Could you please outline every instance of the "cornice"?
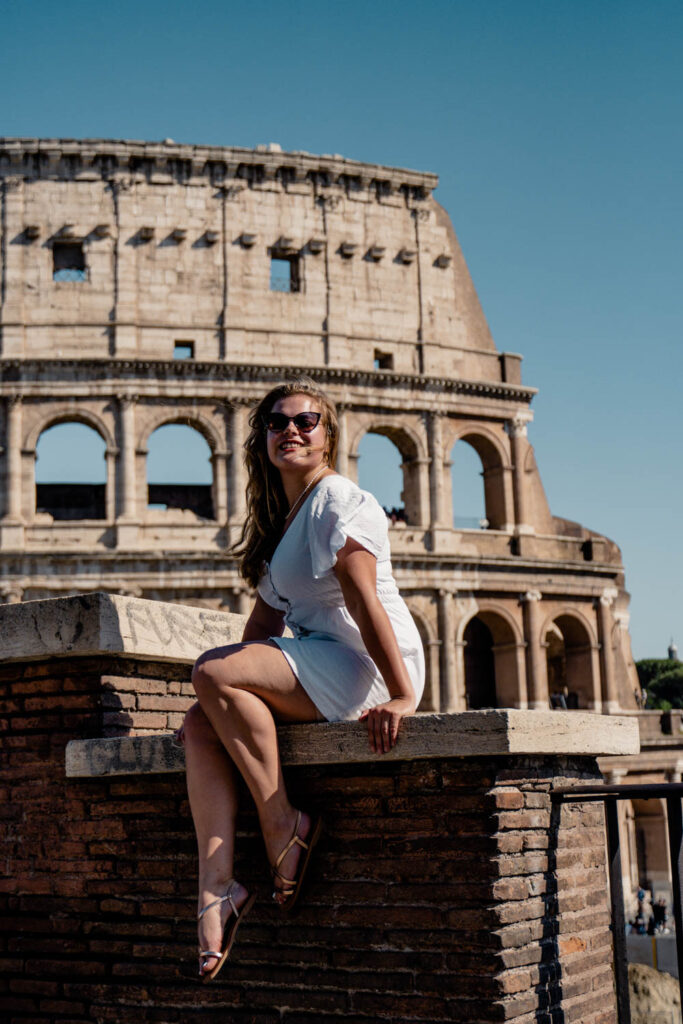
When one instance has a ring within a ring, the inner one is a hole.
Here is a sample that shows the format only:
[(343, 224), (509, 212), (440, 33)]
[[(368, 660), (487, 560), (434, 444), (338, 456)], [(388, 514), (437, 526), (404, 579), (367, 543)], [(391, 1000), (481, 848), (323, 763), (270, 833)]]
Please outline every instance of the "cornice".
[(179, 378), (199, 380), (211, 379), (225, 381), (276, 383), (286, 377), (304, 374), (322, 383), (393, 390), (418, 390), (427, 394), (457, 394), (516, 402), (530, 403), (537, 392), (536, 388), (499, 382), (428, 376), (380, 371), (368, 371), (335, 367), (289, 367), (220, 362), (203, 362), (126, 359), (83, 360), (67, 359), (36, 360), (32, 359), (0, 359), (0, 384), (18, 384), (47, 379), (49, 373), (61, 372), (66, 376), (94, 380), (112, 379), (112, 387), (123, 379), (132, 380), (152, 376), (159, 378)]
[(225, 178), (243, 179), (250, 182), (275, 179), (278, 175), (286, 181), (301, 181), (312, 176), (320, 176), (323, 186), (327, 178), (334, 184), (347, 179), (358, 188), (377, 181), (394, 191), (405, 185), (417, 191), (412, 198), (425, 198), (438, 186), (438, 176), (433, 173), (357, 161), (338, 155), (317, 155), (302, 151), (283, 152), (279, 147), (259, 146), (253, 148), (182, 144), (171, 140), (156, 142), (132, 140), (83, 139), (53, 139), (0, 137), (0, 177), (20, 174), (28, 178), (43, 177), (62, 177), (72, 179), (84, 170), (108, 179), (120, 174), (153, 174), (157, 172), (168, 174), (180, 182), (187, 182), (190, 178), (208, 176), (215, 185)]

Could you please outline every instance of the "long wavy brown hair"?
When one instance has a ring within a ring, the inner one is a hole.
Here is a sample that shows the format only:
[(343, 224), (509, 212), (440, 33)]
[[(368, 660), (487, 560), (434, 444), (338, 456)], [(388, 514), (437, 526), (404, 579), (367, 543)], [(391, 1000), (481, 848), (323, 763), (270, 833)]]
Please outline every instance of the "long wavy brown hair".
[(247, 494), (247, 513), (240, 539), (231, 549), (238, 560), (240, 575), (255, 589), (263, 572), (265, 562), (270, 560), (281, 537), (289, 507), (278, 470), (273, 466), (268, 457), (265, 422), (274, 405), (283, 398), (298, 394), (310, 396), (318, 403), (327, 435), (327, 444), (324, 457), (331, 469), (336, 466), (339, 428), (335, 406), (322, 389), (310, 378), (301, 376), (277, 386), (269, 392), (252, 411), (249, 418), (251, 430), (244, 447), (248, 475)]

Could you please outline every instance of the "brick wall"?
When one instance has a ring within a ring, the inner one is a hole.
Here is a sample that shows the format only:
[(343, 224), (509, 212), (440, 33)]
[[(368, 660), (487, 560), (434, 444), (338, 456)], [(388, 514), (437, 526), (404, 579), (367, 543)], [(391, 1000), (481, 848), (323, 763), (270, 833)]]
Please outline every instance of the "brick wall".
[(138, 662), (109, 656), (0, 666), (2, 693), (2, 859), (7, 875), (0, 882), (2, 915), (0, 1004), (7, 1024), (60, 1024), (212, 1021), (300, 1024), (342, 1016), (346, 1024), (383, 1020), (395, 1022), (494, 1021), (612, 1024), (615, 1020), (601, 810), (592, 804), (551, 809), (550, 787), (599, 777), (594, 761), (587, 757), (458, 757), (290, 767), (287, 775), (296, 802), (324, 812), (326, 831), (299, 916), (285, 921), (269, 903), (268, 871), (255, 816), (246, 797), (240, 827), (237, 874), (260, 897), (217, 984), (202, 987), (195, 978), (195, 849), (182, 773), (66, 779), (63, 752), (67, 740), (144, 727), (168, 729), (185, 698), (187, 667)]

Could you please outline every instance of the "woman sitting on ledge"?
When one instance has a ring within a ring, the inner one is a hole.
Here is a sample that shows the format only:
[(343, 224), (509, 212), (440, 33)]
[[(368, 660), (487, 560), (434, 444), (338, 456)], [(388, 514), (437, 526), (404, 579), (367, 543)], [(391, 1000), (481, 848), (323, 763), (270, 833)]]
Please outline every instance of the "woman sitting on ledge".
[[(232, 877), (237, 803), (236, 770), (242, 775), (254, 799), (274, 881), (273, 898), (283, 912), (290, 912), (298, 900), (311, 853), (321, 833), (320, 819), (291, 805), (285, 788), (277, 744), (276, 722), (365, 721), (372, 751), (387, 752), (395, 744), (401, 719), (415, 711), (424, 686), (424, 662), (419, 634), (392, 578), (386, 516), (374, 497), (335, 472), (338, 426), (334, 405), (312, 381), (304, 377), (271, 390), (252, 413), (246, 449), (248, 512), (238, 552), (242, 577), (257, 590), (256, 603), (246, 625), (241, 643), (211, 650), (197, 659), (192, 678), (198, 700), (187, 715), (178, 737), (185, 743), (188, 793), (198, 842), (200, 975), (205, 982), (214, 979), (228, 957), (238, 927), (256, 898)], [(294, 636), (282, 637), (286, 625)]]

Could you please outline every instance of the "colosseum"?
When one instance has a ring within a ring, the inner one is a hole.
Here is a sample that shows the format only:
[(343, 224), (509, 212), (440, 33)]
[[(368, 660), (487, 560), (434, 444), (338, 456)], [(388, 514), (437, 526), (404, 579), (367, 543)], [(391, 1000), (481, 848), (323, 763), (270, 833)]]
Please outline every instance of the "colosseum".
[[(290, 373), (307, 372), (329, 390), (341, 414), (340, 472), (356, 479), (361, 445), (367, 434), (381, 434), (400, 451), (403, 497), (390, 526), (395, 574), (424, 639), (429, 678), (421, 710), (450, 711), (487, 707), (546, 708), (556, 706), (639, 716), (642, 754), (604, 763), (611, 780), (681, 781), (681, 713), (644, 712), (630, 650), (628, 604), (620, 553), (614, 541), (551, 513), (527, 435), (534, 389), (521, 383), (521, 356), (496, 350), (448, 215), (433, 197), (436, 175), (269, 147), (246, 149), (136, 142), (0, 139), (0, 601), (13, 602), (100, 590), (244, 612), (251, 603), (229, 550), (240, 534), (245, 505), (245, 475), (241, 452), (250, 408), (264, 390)], [(630, 859), (625, 880), (670, 892), (664, 816), (658, 802), (635, 801), (625, 813)], [(41, 439), (67, 423), (86, 428), (102, 449), (102, 480), (90, 483), (36, 478), (36, 458)], [(210, 457), (210, 480), (150, 479), (147, 459), (157, 433), (179, 424), (193, 432)], [(479, 523), (462, 522), (450, 464), (462, 444), (480, 464), (485, 512)]]
[[(438, 178), (431, 174), (262, 147), (254, 150), (129, 142), (0, 139), (1, 223), (0, 371), (4, 494), (0, 534), (0, 582), (5, 601), (104, 590), (244, 611), (250, 603), (230, 553), (244, 515), (245, 481), (241, 452), (249, 407), (276, 380), (303, 369), (329, 389), (341, 412), (340, 472), (356, 479), (359, 445), (368, 432), (386, 436), (401, 453), (403, 507), (390, 535), (397, 578), (422, 633), (430, 671), (424, 708), (447, 711), (487, 706), (546, 707), (555, 696), (572, 707), (608, 712), (635, 707), (636, 679), (630, 654), (626, 592), (619, 550), (611, 540), (551, 514), (527, 434), (534, 389), (521, 383), (521, 356), (496, 350), (448, 215), (432, 197)], [(36, 452), (42, 433), (67, 422), (83, 423), (100, 437), (107, 469), (105, 483), (36, 483)], [(146, 454), (155, 430), (179, 422), (198, 432), (209, 446), (213, 481), (199, 486), (148, 482)], [(484, 528), (462, 528), (454, 514), (449, 460), (456, 444), (471, 445), (481, 462), (485, 507)]]

